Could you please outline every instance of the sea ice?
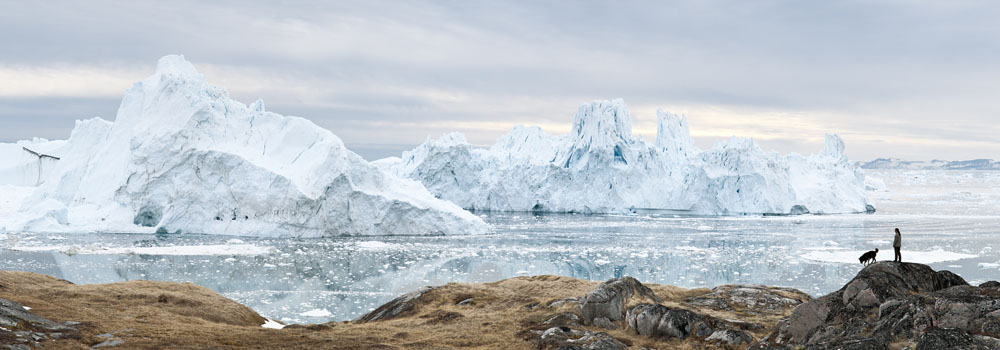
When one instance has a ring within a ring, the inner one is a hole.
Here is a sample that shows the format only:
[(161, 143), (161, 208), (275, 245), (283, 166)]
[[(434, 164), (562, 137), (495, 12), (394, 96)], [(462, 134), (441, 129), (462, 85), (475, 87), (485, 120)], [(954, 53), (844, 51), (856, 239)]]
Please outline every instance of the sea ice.
[(795, 154), (784, 155), (764, 151), (751, 139), (732, 137), (705, 151), (697, 149), (691, 139), (686, 118), (660, 110), (658, 114), (658, 133), (654, 146), (632, 136), (630, 115), (623, 100), (589, 102), (578, 109), (570, 135), (550, 135), (536, 127), (517, 126), (488, 149), (472, 147), (461, 134), (454, 133), (428, 141), (398, 158), (388, 158), (374, 162), (380, 167), (421, 182), (438, 197), (452, 201), (465, 209), (496, 211), (615, 213), (644, 210), (680, 210), (703, 214), (771, 213), (781, 214), (869, 212), (875, 210), (866, 192), (864, 173), (846, 159), (843, 142), (837, 135), (827, 135), (824, 148), (817, 154), (806, 157)]
[(328, 317), (332, 315), (331, 312), (325, 309), (315, 309), (300, 313), (300, 316), (307, 317)]
[[(337, 136), (305, 119), (268, 112), (260, 100), (248, 106), (230, 99), (227, 90), (210, 85), (183, 56), (166, 56), (160, 59), (155, 73), (127, 90), (113, 123), (97, 118), (77, 122), (69, 140), (57, 142), (40, 140), (1, 145), (0, 160), (16, 159), (0, 168), (0, 184), (7, 186), (39, 186), (25, 199), (20, 188), (10, 200), (0, 200), (3, 211), (0, 229), (8, 231), (50, 232), (181, 232), (255, 236), (404, 235), (473, 234), (488, 231), (484, 221), (450, 202), (437, 199), (419, 183), (385, 173), (347, 149)], [(30, 145), (40, 151), (57, 153), (59, 160), (39, 171), (19, 146)]]

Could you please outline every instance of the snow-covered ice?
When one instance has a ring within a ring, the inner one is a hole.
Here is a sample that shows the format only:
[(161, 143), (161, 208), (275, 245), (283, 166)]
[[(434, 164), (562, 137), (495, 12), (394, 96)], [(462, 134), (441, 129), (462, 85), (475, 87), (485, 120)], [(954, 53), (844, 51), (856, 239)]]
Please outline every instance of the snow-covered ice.
[(55, 251), (69, 255), (82, 254), (94, 254), (117, 255), (121, 254), (162, 255), (193, 256), (236, 255), (263, 255), (272, 253), (276, 251), (273, 247), (261, 246), (249, 244), (192, 245), (180, 246), (134, 247), (106, 247), (99, 244), (89, 244), (85, 245), (65, 245), (43, 246), (14, 246), (6, 248), (15, 251), (28, 251), (32, 252)]
[(314, 309), (301, 313), (300, 316), (307, 317), (327, 317), (331, 316), (331, 312), (325, 309)]
[[(113, 123), (97, 118), (77, 122), (69, 140), (57, 142), (40, 140), (1, 145), (0, 160), (16, 159), (0, 168), (0, 184), (18, 194), (0, 202), (0, 209), (21, 208), (17, 213), (6, 211), (0, 217), (0, 228), (6, 231), (53, 232), (182, 232), (255, 236), (282, 236), (475, 234), (487, 231), (484, 221), (450, 202), (437, 199), (419, 183), (385, 173), (347, 149), (337, 136), (307, 120), (266, 111), (261, 100), (248, 106), (230, 99), (226, 90), (211, 85), (181, 56), (167, 56), (160, 59), (155, 73), (128, 89)], [(57, 154), (60, 160), (42, 164), (42, 172), (21, 145)], [(25, 198), (23, 186), (39, 186)]]
[[(912, 262), (916, 263), (929, 264), (973, 258), (977, 258), (977, 255), (946, 251), (942, 249), (936, 249), (929, 251), (911, 251), (905, 250), (901, 252), (905, 262)], [(854, 264), (859, 264), (858, 258), (867, 251), (855, 250), (838, 250), (832, 251), (816, 250), (812, 250), (801, 255), (801, 258), (815, 261)], [(893, 257), (893, 252), (890, 250), (880, 250), (876, 260), (881, 261), (887, 260)]]
[(467, 209), (497, 211), (612, 213), (648, 210), (677, 210), (702, 214), (768, 213), (773, 214), (829, 213), (855, 213), (873, 211), (874, 207), (867, 194), (864, 173), (846, 159), (843, 142), (837, 135), (826, 135), (825, 147), (818, 153), (807, 157), (794, 154), (783, 155), (764, 151), (751, 139), (734, 137), (717, 143), (713, 148), (703, 151), (694, 146), (685, 117), (658, 110), (658, 136), (654, 145), (632, 136), (631, 117), (623, 100), (596, 101), (582, 105), (577, 111), (570, 135), (549, 135), (537, 127), (518, 126), (503, 136), (488, 150), (469, 145), (462, 134), (453, 133), (427, 142), (397, 158), (381, 159), (375, 163), (402, 176), (420, 181), (439, 198), (450, 200)]

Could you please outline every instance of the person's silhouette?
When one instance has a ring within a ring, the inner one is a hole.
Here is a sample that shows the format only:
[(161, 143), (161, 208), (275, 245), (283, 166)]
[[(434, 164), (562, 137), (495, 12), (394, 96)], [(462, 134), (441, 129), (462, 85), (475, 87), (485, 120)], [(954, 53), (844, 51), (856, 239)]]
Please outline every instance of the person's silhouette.
[(893, 243), (894, 251), (895, 249), (895, 254), (894, 261), (897, 262), (901, 262), (901, 255), (900, 251), (901, 245), (901, 234), (899, 229), (895, 227), (895, 235)]

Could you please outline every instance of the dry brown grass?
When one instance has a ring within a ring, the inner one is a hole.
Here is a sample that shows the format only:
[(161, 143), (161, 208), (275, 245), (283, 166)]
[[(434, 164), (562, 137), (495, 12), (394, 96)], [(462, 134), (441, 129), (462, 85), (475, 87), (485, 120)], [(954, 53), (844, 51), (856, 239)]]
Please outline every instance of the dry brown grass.
[[(81, 321), (81, 339), (46, 342), (46, 349), (85, 349), (104, 340), (98, 334), (111, 333), (126, 342), (117, 348), (225, 349), (230, 348), (420, 349), (535, 349), (535, 343), (528, 338), (528, 329), (540, 327), (540, 323), (556, 312), (580, 311), (574, 302), (555, 308), (543, 307), (550, 302), (565, 298), (582, 296), (600, 283), (558, 276), (521, 277), (481, 284), (452, 283), (423, 294), (412, 312), (400, 318), (364, 324), (345, 322), (287, 327), (281, 331), (259, 327), (265, 320), (250, 309), (200, 286), (183, 283), (136, 281), (97, 285), (76, 285), (52, 277), (24, 272), (0, 271), (0, 296), (32, 307), (32, 312), (56, 321)], [(772, 328), (780, 316), (748, 316), (744, 314), (694, 308), (684, 303), (685, 298), (706, 293), (707, 289), (686, 289), (668, 286), (648, 285), (670, 306), (687, 308), (725, 318), (751, 320)], [(607, 332), (626, 343), (653, 349), (702, 349), (706, 344), (648, 339), (623, 329)], [(471, 305), (455, 305), (469, 297), (474, 301)], [(753, 333), (759, 338), (765, 330)]]

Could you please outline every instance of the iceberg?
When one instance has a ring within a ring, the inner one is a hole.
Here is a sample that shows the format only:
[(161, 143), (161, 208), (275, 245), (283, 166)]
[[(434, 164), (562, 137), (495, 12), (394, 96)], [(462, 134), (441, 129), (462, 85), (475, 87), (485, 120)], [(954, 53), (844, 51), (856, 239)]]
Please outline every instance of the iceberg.
[(420, 181), (435, 195), (470, 210), (597, 213), (621, 213), (651, 210), (662, 210), (715, 215), (762, 214), (846, 213), (874, 212), (874, 206), (866, 194), (864, 172), (846, 159), (843, 141), (836, 135), (826, 135), (825, 146), (819, 153), (808, 156), (763, 151), (752, 139), (735, 137), (717, 143), (709, 150), (698, 150), (691, 138), (686, 117), (658, 110), (658, 131), (654, 145), (631, 135), (631, 115), (622, 99), (597, 101), (582, 105), (577, 112), (569, 135), (550, 135), (536, 127), (517, 126), (488, 149), (472, 147), (461, 134), (450, 134), (426, 142), (398, 158), (387, 158), (374, 162), (379, 166), (400, 176)]
[(0, 186), (37, 186), (24, 198), (16, 213), (3, 213), (1, 225), (8, 231), (57, 232), (181, 232), (232, 235), (310, 237), (340, 235), (413, 235), (474, 234), (487, 232), (487, 226), (480, 218), (449, 202), (437, 199), (418, 182), (385, 173), (346, 148), (339, 137), (303, 118), (284, 116), (268, 111), (260, 100), (248, 106), (230, 99), (227, 90), (207, 84), (203, 76), (182, 56), (173, 55), (160, 58), (155, 74), (128, 88), (113, 123), (97, 118), (78, 122), (68, 140), (54, 144), (36, 139), (36, 148), (59, 156), (43, 173), (31, 168), (32, 161), (18, 145), (3, 145), (3, 157), (21, 159), (13, 166), (0, 170)]

